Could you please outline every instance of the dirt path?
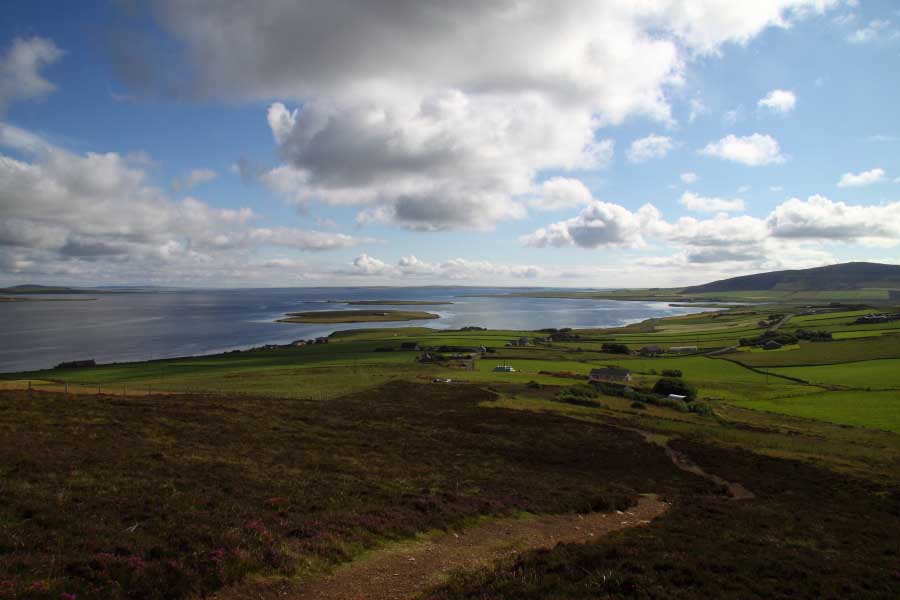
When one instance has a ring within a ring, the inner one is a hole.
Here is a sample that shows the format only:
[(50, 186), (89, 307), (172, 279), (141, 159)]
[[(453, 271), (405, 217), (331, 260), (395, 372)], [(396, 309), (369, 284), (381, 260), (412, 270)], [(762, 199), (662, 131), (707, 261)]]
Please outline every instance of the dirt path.
[(719, 476), (708, 472), (695, 463), (686, 455), (670, 447), (666, 441), (657, 434), (640, 429), (615, 425), (620, 428), (637, 433), (643, 437), (646, 442), (662, 447), (674, 465), (681, 470), (699, 476), (725, 488), (732, 500), (747, 500), (755, 498), (755, 495), (740, 483), (730, 482)]
[(552, 547), (559, 543), (586, 543), (614, 531), (645, 525), (666, 511), (669, 505), (652, 495), (641, 496), (637, 505), (625, 512), (593, 513), (582, 515), (550, 515), (531, 518), (493, 520), (457, 533), (449, 533), (430, 540), (415, 542), (375, 553), (372, 557), (345, 565), (327, 577), (309, 584), (292, 597), (296, 600), (403, 600), (415, 598), (428, 588), (438, 583), (453, 570), (471, 570), (491, 565), (498, 560), (524, 551)]
[[(400, 543), (339, 567), (328, 576), (301, 584), (285, 582), (278, 586), (262, 585), (263, 593), (254, 593), (253, 588), (239, 586), (216, 596), (222, 600), (288, 598), (295, 600), (413, 600), (457, 570), (468, 571), (490, 566), (499, 560), (530, 550), (550, 549), (560, 543), (588, 543), (612, 532), (646, 525), (666, 512), (670, 506), (652, 493), (640, 496), (637, 505), (624, 512), (554, 515), (488, 520), (462, 531), (443, 534), (433, 538)], [(671, 448), (664, 437), (644, 430), (617, 425), (615, 426), (640, 434), (649, 443), (662, 447), (674, 465), (678, 468), (723, 486), (733, 500), (748, 500), (754, 498), (754, 494), (742, 486), (705, 471), (684, 454)]]

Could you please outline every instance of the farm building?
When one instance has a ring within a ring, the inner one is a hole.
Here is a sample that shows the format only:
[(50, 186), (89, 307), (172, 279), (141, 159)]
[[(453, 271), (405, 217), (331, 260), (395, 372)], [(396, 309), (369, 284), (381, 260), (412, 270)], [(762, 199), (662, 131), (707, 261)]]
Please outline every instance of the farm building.
[(773, 340), (769, 340), (762, 346), (766, 350), (776, 350), (782, 348), (782, 344), (778, 343), (778, 342)]
[(508, 365), (498, 365), (493, 368), (494, 373), (495, 372), (515, 372), (515, 370), (512, 366)]
[(668, 352), (679, 354), (683, 354), (688, 353), (697, 352), (698, 348), (697, 346), (681, 346), (679, 347), (670, 347)]
[(620, 368), (606, 367), (608, 368), (602, 368), (592, 369), (589, 377), (589, 381), (631, 381), (632, 377), (629, 370)]

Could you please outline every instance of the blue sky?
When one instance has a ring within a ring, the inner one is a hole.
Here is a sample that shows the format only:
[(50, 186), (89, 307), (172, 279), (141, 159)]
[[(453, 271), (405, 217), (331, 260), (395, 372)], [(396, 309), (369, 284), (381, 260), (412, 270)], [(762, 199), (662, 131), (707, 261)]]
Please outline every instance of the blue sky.
[(146, 10), (126, 2), (18, 3), (6, 7), (0, 35), (0, 282), (145, 283), (204, 286), (426, 284), (442, 283), (613, 287), (691, 284), (729, 275), (857, 260), (900, 262), (900, 79), (900, 12), (891, 1), (771, 0), (746, 6), (716, 2), (598, 3), (466, 2), (432, 11), (429, 2), (310, 2), (304, 10), (279, 3), (159, 3)]

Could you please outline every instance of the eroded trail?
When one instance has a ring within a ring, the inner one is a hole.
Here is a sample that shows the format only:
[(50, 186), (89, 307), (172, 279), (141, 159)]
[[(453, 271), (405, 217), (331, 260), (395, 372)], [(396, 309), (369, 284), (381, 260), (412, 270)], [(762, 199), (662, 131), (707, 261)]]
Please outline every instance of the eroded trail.
[(580, 515), (549, 515), (524, 519), (502, 519), (489, 521), (457, 533), (449, 533), (433, 539), (405, 544), (400, 547), (380, 551), (370, 558), (347, 564), (325, 578), (308, 584), (292, 597), (297, 600), (402, 600), (415, 598), (428, 588), (438, 583), (452, 570), (471, 570), (491, 565), (498, 560), (523, 551), (554, 547), (557, 543), (586, 543), (614, 531), (645, 525), (666, 511), (669, 505), (652, 495), (644, 495), (635, 506), (625, 512), (595, 513)]

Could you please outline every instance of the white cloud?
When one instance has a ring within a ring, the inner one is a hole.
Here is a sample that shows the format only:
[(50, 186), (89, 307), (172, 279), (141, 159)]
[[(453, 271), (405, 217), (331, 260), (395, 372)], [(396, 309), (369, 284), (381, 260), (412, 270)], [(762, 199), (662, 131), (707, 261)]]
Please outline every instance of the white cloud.
[(882, 205), (851, 205), (841, 202), (836, 202), (819, 195), (814, 195), (804, 201), (796, 198), (791, 199), (777, 207), (768, 217), (767, 225), (772, 236), (781, 238), (794, 239), (811, 239), (862, 243), (867, 245), (884, 246), (895, 246), (900, 244), (900, 201)]
[(58, 60), (64, 54), (51, 40), (39, 37), (15, 38), (10, 46), (0, 58), (0, 113), (13, 101), (42, 97), (55, 90), (55, 86), (41, 75), (42, 69)]
[(783, 187), (781, 186), (770, 186), (769, 190), (772, 192), (779, 192), (783, 191)]
[(700, 116), (709, 112), (709, 110), (701, 98), (696, 97), (689, 100), (689, 107), (690, 109), (688, 118), (688, 122), (692, 123)]
[(850, 172), (844, 174), (837, 183), (837, 186), (842, 188), (851, 187), (860, 187), (883, 181), (885, 180), (886, 174), (884, 170), (880, 168), (877, 168), (855, 174)]
[(250, 208), (217, 208), (191, 196), (175, 202), (147, 180), (145, 156), (124, 157), (115, 153), (75, 154), (49, 144), (33, 134), (0, 124), (0, 144), (30, 156), (27, 160), (0, 155), (0, 255), (17, 257), (10, 264), (26, 265), (30, 272), (105, 270), (105, 276), (130, 272), (141, 279), (170, 270), (206, 268), (210, 275), (227, 270), (248, 270), (251, 253), (264, 248), (280, 248), (298, 251), (315, 251), (351, 247), (373, 240), (338, 234), (279, 227), (271, 228), (253, 225), (260, 218)]
[(196, 186), (213, 180), (217, 177), (217, 173), (213, 170), (209, 169), (193, 169), (182, 177), (173, 181), (173, 189), (177, 192), (188, 190)]
[(796, 97), (794, 92), (786, 90), (776, 89), (771, 91), (757, 103), (758, 107), (767, 109), (777, 113), (784, 114), (792, 111), (796, 105)]
[(591, 191), (580, 180), (562, 177), (555, 177), (541, 183), (538, 195), (529, 202), (530, 206), (538, 210), (552, 211), (576, 207), (588, 204), (592, 201)]
[(851, 44), (864, 44), (879, 40), (888, 32), (891, 22), (887, 20), (871, 20), (865, 27), (857, 29), (846, 38)]
[(408, 228), (427, 230), (467, 228), (485, 229), (525, 214), (521, 202), (532, 192), (540, 175), (596, 168), (609, 160), (613, 143), (599, 140), (601, 128), (639, 115), (669, 126), (673, 121), (670, 95), (684, 84), (689, 63), (701, 56), (715, 56), (727, 44), (746, 44), (768, 27), (786, 28), (807, 15), (833, 7), (837, 0), (769, 0), (757, 3), (685, 2), (678, 0), (651, 2), (574, 0), (563, 3), (464, 0), (448, 3), (366, 0), (257, 3), (223, 9), (215, 3), (168, 0), (155, 12), (162, 26), (186, 52), (183, 62), (144, 57), (139, 70), (128, 59), (148, 46), (128, 40), (120, 61), (121, 75), (134, 87), (234, 100), (282, 100), (271, 105), (268, 120), (284, 164), (265, 175), (262, 180), (296, 203), (364, 204), (361, 222), (376, 216)]
[(701, 154), (752, 166), (784, 163), (785, 158), (781, 153), (778, 141), (770, 135), (755, 133), (749, 136), (739, 137), (731, 134), (715, 142), (711, 142), (700, 151)]
[(643, 138), (637, 139), (632, 142), (627, 152), (627, 158), (630, 162), (637, 163), (643, 162), (655, 158), (660, 158), (664, 157), (673, 149), (674, 145), (673, 140), (669, 137), (652, 134)]
[(699, 180), (699, 176), (695, 173), (691, 172), (685, 172), (680, 175), (680, 180), (686, 184), (690, 184), (694, 183)]
[(692, 192), (688, 191), (683, 193), (679, 201), (684, 206), (689, 210), (695, 212), (706, 212), (710, 213), (727, 212), (739, 212), (745, 210), (745, 205), (744, 200), (738, 198), (732, 199), (726, 199), (715, 197), (706, 197), (700, 196)]
[(634, 213), (621, 205), (595, 200), (585, 208), (574, 218), (551, 224), (519, 239), (526, 246), (537, 247), (556, 246), (554, 247), (575, 246), (592, 249), (600, 247), (613, 248), (639, 248), (645, 245), (644, 235), (659, 219), (659, 213), (656, 208), (647, 204)]
[[(793, 198), (778, 206), (765, 218), (742, 215), (731, 216), (720, 210), (713, 218), (682, 217), (673, 222), (665, 221), (655, 207), (647, 204), (635, 213), (617, 204), (595, 202), (574, 218), (549, 225), (519, 239), (524, 245), (536, 247), (639, 248), (658, 243), (665, 244), (674, 249), (669, 256), (639, 259), (641, 264), (656, 266), (684, 266), (694, 264), (739, 263), (759, 268), (800, 268), (833, 261), (825, 245), (841, 243), (859, 243), (870, 246), (889, 247), (900, 245), (900, 202), (882, 205), (851, 205), (812, 195), (805, 201)], [(699, 198), (687, 193), (681, 202), (700, 210), (739, 209), (738, 201), (729, 207), (724, 200)]]
[(456, 258), (434, 263), (421, 260), (413, 255), (401, 257), (394, 265), (377, 258), (364, 254), (354, 259), (349, 268), (338, 273), (356, 276), (377, 277), (385, 280), (408, 279), (421, 279), (443, 281), (495, 282), (501, 280), (534, 279), (543, 275), (545, 271), (540, 267), (532, 265), (508, 265), (493, 263), (489, 261), (476, 261), (460, 258)]

